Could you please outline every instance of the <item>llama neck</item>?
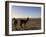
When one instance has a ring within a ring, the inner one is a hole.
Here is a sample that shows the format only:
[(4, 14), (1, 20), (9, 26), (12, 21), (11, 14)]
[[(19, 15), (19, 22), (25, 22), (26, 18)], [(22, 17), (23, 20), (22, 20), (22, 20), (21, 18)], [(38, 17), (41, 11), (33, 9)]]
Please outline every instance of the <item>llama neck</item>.
[(28, 19), (27, 20), (28, 22)]

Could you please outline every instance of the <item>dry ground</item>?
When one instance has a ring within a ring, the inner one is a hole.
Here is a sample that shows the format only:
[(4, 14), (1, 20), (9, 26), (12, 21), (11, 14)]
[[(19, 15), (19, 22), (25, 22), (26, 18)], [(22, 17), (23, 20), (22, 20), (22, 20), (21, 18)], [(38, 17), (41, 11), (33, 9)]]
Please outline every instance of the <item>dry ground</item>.
[[(19, 31), (24, 30), (37, 30), (41, 29), (41, 18), (34, 18), (36, 19), (30, 18), (26, 24), (26, 26), (25, 28), (23, 23), (22, 25), (23, 27), (21, 29), (20, 22), (20, 18), (17, 19), (18, 23), (16, 27), (14, 26), (16, 25), (12, 25), (12, 31), (17, 31), (21, 30)], [(22, 19), (22, 18), (21, 17), (21, 19)], [(23, 19), (24, 19), (24, 18), (23, 17)], [(17, 29), (16, 30), (16, 28), (17, 28)]]

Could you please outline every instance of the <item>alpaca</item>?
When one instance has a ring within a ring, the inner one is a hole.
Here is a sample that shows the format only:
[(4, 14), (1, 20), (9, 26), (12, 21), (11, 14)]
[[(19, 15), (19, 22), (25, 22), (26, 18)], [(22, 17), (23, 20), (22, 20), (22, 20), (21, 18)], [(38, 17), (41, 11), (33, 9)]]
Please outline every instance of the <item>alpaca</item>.
[(29, 19), (28, 17), (27, 20), (20, 19), (20, 25), (22, 29), (22, 25), (23, 23), (25, 28), (27, 22)]
[(14, 25), (17, 30), (16, 26), (17, 28), (17, 23), (18, 23), (16, 19), (14, 17), (12, 20), (12, 25)]

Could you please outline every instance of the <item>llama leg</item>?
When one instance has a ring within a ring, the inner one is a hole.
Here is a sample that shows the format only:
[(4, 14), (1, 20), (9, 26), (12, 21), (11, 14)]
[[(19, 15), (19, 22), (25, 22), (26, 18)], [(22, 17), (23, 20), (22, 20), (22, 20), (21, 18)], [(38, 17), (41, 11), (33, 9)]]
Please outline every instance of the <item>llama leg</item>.
[(17, 25), (15, 23), (15, 28), (17, 31)]
[(26, 24), (24, 24), (24, 30), (26, 28)]
[(20, 22), (20, 26), (22, 29), (22, 22)]

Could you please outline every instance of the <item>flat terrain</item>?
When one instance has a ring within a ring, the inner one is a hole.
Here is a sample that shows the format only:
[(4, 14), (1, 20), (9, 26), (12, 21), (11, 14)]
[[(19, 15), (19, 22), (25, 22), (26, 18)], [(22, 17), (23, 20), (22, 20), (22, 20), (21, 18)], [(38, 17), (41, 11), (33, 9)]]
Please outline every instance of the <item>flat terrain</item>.
[[(24, 25), (26, 24), (22, 24), (22, 27), (20, 26), (20, 18), (16, 19), (18, 22), (16, 27), (13, 23), (12, 27), (12, 31), (18, 31), (29, 30), (37, 30), (41, 29), (41, 18), (29, 18), (29, 20), (27, 22), (25, 28)], [(22, 18), (21, 19), (26, 20), (28, 19)]]

